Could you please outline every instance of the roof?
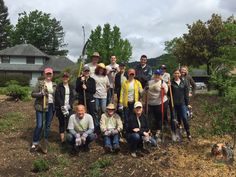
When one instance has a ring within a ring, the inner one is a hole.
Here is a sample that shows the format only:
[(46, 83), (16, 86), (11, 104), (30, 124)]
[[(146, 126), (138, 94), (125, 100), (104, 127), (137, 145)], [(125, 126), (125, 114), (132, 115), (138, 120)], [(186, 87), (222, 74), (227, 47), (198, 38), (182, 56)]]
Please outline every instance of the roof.
[(7, 48), (0, 51), (0, 56), (29, 56), (44, 57), (48, 58), (48, 55), (38, 49), (34, 46), (30, 44), (18, 44), (20, 45), (15, 45), (17, 46)]
[(66, 57), (64, 56), (49, 56), (49, 60), (44, 64), (46, 65), (43, 65), (41, 69), (44, 70), (44, 68), (49, 67), (53, 68), (53, 70), (57, 72), (61, 72), (64, 68), (69, 67), (75, 65), (75, 63)]
[(42, 65), (25, 64), (15, 64), (5, 63), (1, 63), (0, 66), (0, 71), (41, 71)]

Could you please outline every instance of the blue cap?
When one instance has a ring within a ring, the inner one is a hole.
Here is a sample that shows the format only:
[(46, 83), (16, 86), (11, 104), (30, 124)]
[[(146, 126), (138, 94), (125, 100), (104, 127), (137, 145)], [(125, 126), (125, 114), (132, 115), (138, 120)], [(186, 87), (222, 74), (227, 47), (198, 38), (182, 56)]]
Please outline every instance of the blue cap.
[(156, 75), (162, 75), (162, 70), (158, 69), (153, 73)]

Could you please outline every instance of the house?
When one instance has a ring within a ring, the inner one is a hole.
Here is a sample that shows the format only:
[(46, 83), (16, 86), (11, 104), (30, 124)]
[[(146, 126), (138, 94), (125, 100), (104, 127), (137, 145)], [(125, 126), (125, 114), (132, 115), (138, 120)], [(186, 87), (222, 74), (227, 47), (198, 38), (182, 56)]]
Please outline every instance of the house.
[(54, 72), (56, 73), (60, 73), (60, 72), (67, 67), (74, 65), (75, 63), (68, 59), (67, 57), (63, 56), (50, 56), (41, 51), (34, 46), (30, 44), (21, 44), (13, 47), (7, 48), (0, 51), (0, 75), (5, 75), (3, 76), (12, 75), (25, 75), (32, 79), (30, 79), (30, 85), (33, 86), (37, 83), (38, 77), (40, 77), (43, 73), (44, 68), (49, 67), (53, 68)]
[(192, 69), (192, 71), (190, 71), (190, 75), (191, 75), (195, 82), (201, 82), (208, 83), (209, 79), (209, 75), (208, 75), (206, 70), (200, 69)]

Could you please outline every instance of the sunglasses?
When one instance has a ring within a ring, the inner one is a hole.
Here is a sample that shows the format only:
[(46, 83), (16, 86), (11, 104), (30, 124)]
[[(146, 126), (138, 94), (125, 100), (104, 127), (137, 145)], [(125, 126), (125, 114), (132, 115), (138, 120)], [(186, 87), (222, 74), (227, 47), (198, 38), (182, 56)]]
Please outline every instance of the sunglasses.
[(91, 72), (89, 70), (85, 70), (84, 72)]

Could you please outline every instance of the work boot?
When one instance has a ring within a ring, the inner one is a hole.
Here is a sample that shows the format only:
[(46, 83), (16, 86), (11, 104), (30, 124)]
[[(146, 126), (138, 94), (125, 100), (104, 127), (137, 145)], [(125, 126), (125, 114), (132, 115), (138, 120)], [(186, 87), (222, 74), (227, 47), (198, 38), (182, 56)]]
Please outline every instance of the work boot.
[(114, 145), (114, 152), (117, 153), (120, 151), (120, 146), (118, 145)]

